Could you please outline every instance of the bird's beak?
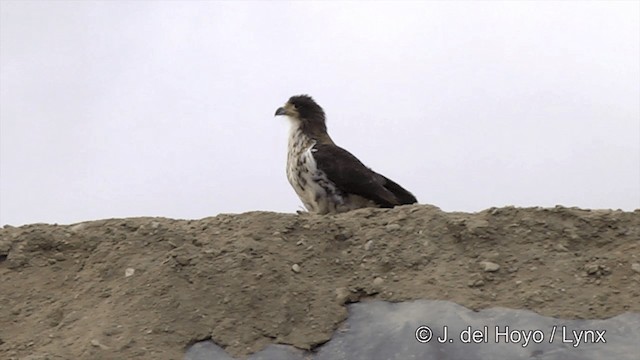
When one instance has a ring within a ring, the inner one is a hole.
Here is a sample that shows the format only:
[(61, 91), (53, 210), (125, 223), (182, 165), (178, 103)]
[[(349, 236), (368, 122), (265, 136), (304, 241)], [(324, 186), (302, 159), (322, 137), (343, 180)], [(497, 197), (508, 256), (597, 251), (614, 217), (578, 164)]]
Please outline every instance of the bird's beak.
[(284, 107), (281, 107), (277, 109), (274, 116), (286, 115), (286, 111)]

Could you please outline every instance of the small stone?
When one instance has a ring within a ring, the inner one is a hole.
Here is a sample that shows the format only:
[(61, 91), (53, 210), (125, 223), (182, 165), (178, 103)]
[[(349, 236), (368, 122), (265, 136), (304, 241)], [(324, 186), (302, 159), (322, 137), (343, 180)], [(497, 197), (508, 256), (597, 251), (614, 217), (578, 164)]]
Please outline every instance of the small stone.
[(125, 271), (125, 277), (129, 277), (133, 275), (135, 273), (135, 269), (133, 268), (127, 268)]
[(385, 229), (388, 231), (395, 231), (401, 229), (401, 226), (398, 224), (393, 223), (385, 226)]
[(375, 286), (379, 286), (383, 284), (384, 283), (384, 279), (380, 277), (376, 277), (373, 281), (373, 285)]
[(592, 275), (597, 273), (599, 269), (599, 268), (598, 264), (592, 263), (590, 264), (586, 264), (584, 267), (585, 271), (586, 269), (587, 274)]
[(106, 350), (110, 348), (101, 343), (96, 339), (92, 339), (90, 342), (92, 346), (102, 348), (100, 349)]
[(364, 246), (364, 250), (368, 251), (369, 250), (370, 250), (373, 245), (373, 240), (370, 240), (366, 242)]
[(174, 257), (175, 261), (180, 265), (185, 266), (189, 265), (191, 261), (191, 257), (188, 255), (178, 255)]
[(151, 224), (151, 228), (156, 229), (160, 226), (160, 223), (157, 221), (152, 221)]
[(499, 270), (500, 268), (501, 267), (497, 264), (492, 262), (486, 261), (482, 261), (481, 260), (480, 265), (486, 273), (487, 272), (495, 272)]
[(516, 281), (515, 282), (516, 285), (521, 285), (522, 283), (522, 281), (520, 280), (518, 280)]
[(341, 304), (345, 303), (349, 298), (351, 295), (351, 293), (348, 288), (344, 287), (340, 287), (335, 289), (336, 300)]
[(634, 263), (631, 265), (631, 269), (637, 273), (640, 273), (640, 263)]
[(293, 264), (291, 268), (293, 272), (298, 273), (299, 273), (301, 269), (299, 265), (297, 264)]
[(252, 239), (256, 241), (261, 241), (263, 238), (263, 236), (259, 234), (255, 233), (251, 235)]
[(556, 244), (554, 247), (555, 250), (561, 252), (567, 252), (568, 250), (564, 245), (560, 244)]

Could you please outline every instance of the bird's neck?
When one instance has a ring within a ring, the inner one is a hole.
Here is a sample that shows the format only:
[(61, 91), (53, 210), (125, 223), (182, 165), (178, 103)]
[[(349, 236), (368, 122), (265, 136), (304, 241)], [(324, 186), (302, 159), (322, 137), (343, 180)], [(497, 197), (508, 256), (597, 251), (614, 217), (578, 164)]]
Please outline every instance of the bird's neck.
[(288, 141), (288, 153), (289, 157), (294, 156), (298, 156), (307, 149), (314, 144), (314, 139), (310, 137), (303, 131), (301, 127), (296, 124), (292, 124), (290, 129)]
[(289, 135), (289, 148), (296, 147), (302, 147), (305, 149), (314, 144), (335, 144), (327, 132), (325, 126), (314, 126), (310, 124), (305, 124), (298, 121), (292, 120)]

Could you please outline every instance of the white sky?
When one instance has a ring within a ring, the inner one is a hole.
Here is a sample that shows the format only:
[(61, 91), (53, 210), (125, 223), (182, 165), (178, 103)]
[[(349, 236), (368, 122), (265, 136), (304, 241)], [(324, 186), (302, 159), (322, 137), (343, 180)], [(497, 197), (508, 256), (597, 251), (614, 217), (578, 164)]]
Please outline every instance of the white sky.
[(306, 2), (0, 1), (0, 225), (45, 222), (67, 223), (110, 217), (151, 216), (194, 218), (255, 210), (293, 212), (302, 206), (285, 177), (287, 120), (272, 115), (292, 94), (310, 93), (325, 110), (332, 138), (373, 168), (411, 190), (422, 203), (434, 204), (448, 211), (477, 211), (493, 206), (573, 206), (632, 210), (640, 207), (640, 6), (638, 1), (568, 2)]

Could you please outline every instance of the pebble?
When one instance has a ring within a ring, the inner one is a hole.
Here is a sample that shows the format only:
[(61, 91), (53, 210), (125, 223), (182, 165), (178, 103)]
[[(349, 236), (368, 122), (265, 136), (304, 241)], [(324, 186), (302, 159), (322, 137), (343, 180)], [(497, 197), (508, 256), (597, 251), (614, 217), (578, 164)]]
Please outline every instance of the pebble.
[(96, 339), (92, 339), (90, 342), (92, 346), (97, 347), (99, 347), (104, 350), (108, 349), (110, 348), (101, 343)]
[(393, 223), (385, 226), (385, 229), (388, 231), (393, 231), (401, 229), (401, 225)]
[(335, 288), (335, 291), (336, 299), (339, 303), (343, 303), (347, 301), (351, 295), (351, 292), (345, 287)]
[(482, 261), (481, 260), (480, 265), (486, 273), (487, 272), (495, 272), (499, 270), (500, 268), (501, 267), (497, 264), (492, 262), (486, 261)]
[(297, 264), (293, 264), (291, 268), (293, 272), (298, 273), (299, 273), (301, 269), (299, 265)]
[(375, 286), (379, 286), (383, 284), (384, 283), (384, 279), (380, 277), (376, 277), (373, 281), (373, 285)]
[(370, 240), (366, 242), (364, 246), (364, 250), (368, 251), (369, 250), (370, 250), (373, 244), (373, 240)]
[(589, 275), (597, 273), (599, 266), (596, 264), (590, 263), (592, 264), (586, 264), (584, 267), (584, 268)]
[(133, 275), (135, 273), (135, 269), (133, 268), (126, 268), (125, 273), (125, 277), (129, 277)]
[(555, 250), (561, 252), (567, 252), (568, 250), (564, 245), (560, 244), (556, 244), (554, 247)]
[(640, 273), (640, 263), (634, 263), (631, 265), (631, 269), (637, 273)]

